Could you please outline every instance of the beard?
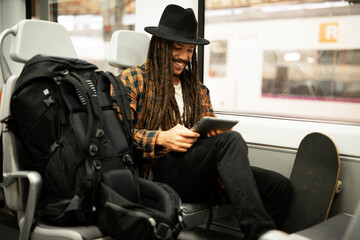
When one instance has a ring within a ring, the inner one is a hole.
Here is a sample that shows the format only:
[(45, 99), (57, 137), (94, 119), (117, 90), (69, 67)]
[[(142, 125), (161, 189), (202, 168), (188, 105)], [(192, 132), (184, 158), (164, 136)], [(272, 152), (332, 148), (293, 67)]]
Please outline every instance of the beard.
[[(189, 68), (188, 63), (189, 65), (189, 61), (181, 61), (184, 65), (184, 67), (181, 72), (177, 71), (172, 70), (174, 71), (172, 71), (173, 73), (173, 77), (180, 77), (183, 73), (185, 71)], [(173, 65), (175, 61), (176, 62), (174, 59), (173, 61)], [(177, 62), (179, 62), (178, 60)]]

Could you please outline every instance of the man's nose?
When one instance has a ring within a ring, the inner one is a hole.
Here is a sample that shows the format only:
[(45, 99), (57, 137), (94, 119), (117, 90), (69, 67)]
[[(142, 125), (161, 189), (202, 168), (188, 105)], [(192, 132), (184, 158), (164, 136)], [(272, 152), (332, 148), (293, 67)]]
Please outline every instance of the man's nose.
[(186, 51), (181, 51), (179, 55), (179, 58), (184, 61), (188, 61), (189, 60), (189, 56)]

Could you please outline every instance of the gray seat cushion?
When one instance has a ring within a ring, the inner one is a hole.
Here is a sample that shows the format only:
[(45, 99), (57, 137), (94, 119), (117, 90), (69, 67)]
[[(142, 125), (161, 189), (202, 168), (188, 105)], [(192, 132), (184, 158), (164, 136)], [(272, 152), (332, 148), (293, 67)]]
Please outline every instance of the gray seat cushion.
[(294, 235), (298, 235), (314, 240), (341, 240), (348, 225), (352, 217), (351, 215), (342, 213), (335, 216), (323, 222), (301, 231), (295, 233), (290, 235), (290, 236)]

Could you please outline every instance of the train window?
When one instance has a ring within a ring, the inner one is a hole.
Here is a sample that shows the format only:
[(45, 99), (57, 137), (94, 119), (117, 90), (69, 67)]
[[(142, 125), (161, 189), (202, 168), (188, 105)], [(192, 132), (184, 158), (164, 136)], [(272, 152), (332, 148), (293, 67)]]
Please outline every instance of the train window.
[(211, 41), (210, 45), (204, 47), (204, 82), (210, 90), (213, 105), (216, 111), (232, 112), (238, 114), (264, 115), (291, 118), (312, 119), (360, 124), (360, 30), (357, 23), (360, 19), (360, 4), (343, 1), (317, 2), (310, 1), (292, 2), (261, 5), (261, 1), (228, 1), (210, 0), (205, 2), (205, 24), (204, 29), (205, 37)]
[[(116, 72), (114, 68), (109, 66), (106, 61), (109, 47), (109, 43), (113, 32), (120, 29), (134, 30), (135, 26), (135, 0), (54, 0), (32, 0), (32, 18), (48, 20), (54, 21), (64, 25), (69, 30), (71, 37), (79, 58), (86, 60), (95, 64), (101, 69)], [(44, 5), (44, 1), (49, 3)]]
[(209, 75), (212, 77), (225, 77), (226, 75), (226, 65), (227, 61), (226, 57), (227, 53), (227, 41), (220, 41), (216, 40), (214, 41), (213, 41), (210, 47), (210, 56), (209, 71)]
[[(262, 72), (262, 97), (298, 98), (312, 100), (319, 100), (349, 102), (360, 102), (360, 79), (358, 75), (360, 73), (360, 69), (357, 69), (360, 65), (358, 58), (360, 51), (356, 49), (350, 50), (319, 50), (275, 51), (264, 51), (263, 67)], [(277, 60), (275, 62), (272, 56)]]

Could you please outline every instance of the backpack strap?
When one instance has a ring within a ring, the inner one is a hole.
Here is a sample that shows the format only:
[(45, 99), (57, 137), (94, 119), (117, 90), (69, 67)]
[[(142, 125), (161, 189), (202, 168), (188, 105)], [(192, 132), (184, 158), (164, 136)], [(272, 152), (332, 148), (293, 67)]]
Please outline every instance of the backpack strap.
[[(85, 102), (84, 106), (86, 109), (88, 116), (88, 127), (85, 136), (85, 142), (81, 142), (81, 144), (83, 149), (83, 153), (87, 155), (88, 154), (92, 156), (96, 154), (97, 149), (97, 145), (91, 145), (96, 143), (93, 138), (96, 137), (96, 132), (97, 134), (100, 118), (100, 108), (98, 104), (95, 100), (90, 89), (87, 85), (82, 77), (77, 74), (72, 72), (65, 71), (61, 74), (64, 74), (57, 80), (65, 81), (73, 85), (75, 88), (79, 90)], [(76, 133), (76, 129), (75, 130)]]
[[(99, 139), (104, 134), (103, 130), (99, 128), (101, 109), (97, 101), (96, 89), (92, 89), (85, 79), (78, 74), (74, 72), (65, 72), (62, 77), (60, 81), (65, 81), (71, 83), (76, 89), (80, 91), (81, 96), (84, 98), (85, 104), (82, 105), (87, 109), (88, 119), (88, 127), (86, 131), (85, 138), (85, 142), (81, 143), (84, 150), (83, 152), (86, 159), (85, 163), (86, 173), (86, 181), (82, 184), (84, 184), (85, 194), (85, 199), (88, 199), (86, 203), (84, 201), (85, 207), (84, 211), (92, 211), (92, 207), (94, 204), (96, 193), (97, 187), (101, 180), (101, 162), (95, 158), (97, 151), (98, 151)], [(74, 130), (77, 135), (77, 130), (74, 126)]]
[(125, 87), (121, 80), (120, 82), (111, 72), (105, 72), (105, 75), (112, 85), (114, 90), (117, 103), (120, 109), (120, 113), (122, 117), (122, 119), (119, 118), (122, 122), (128, 135), (130, 150), (130, 155), (126, 154), (124, 157), (124, 161), (127, 166), (133, 174), (136, 194), (137, 198), (137, 203), (141, 204), (141, 197), (139, 177), (139, 172), (137, 167), (132, 158), (132, 151), (134, 146), (133, 131), (134, 131), (133, 122), (129, 106), (130, 104), (128, 100), (127, 94), (125, 91)]
[(128, 99), (127, 94), (125, 91), (125, 87), (122, 81), (118, 81), (114, 75), (110, 72), (105, 72), (106, 77), (111, 83), (115, 92), (115, 95), (117, 103), (120, 109), (120, 113), (123, 119), (122, 120), (124, 126), (127, 133), (129, 137), (130, 149), (134, 146), (133, 133), (134, 130), (132, 118), (129, 106), (130, 104)]

